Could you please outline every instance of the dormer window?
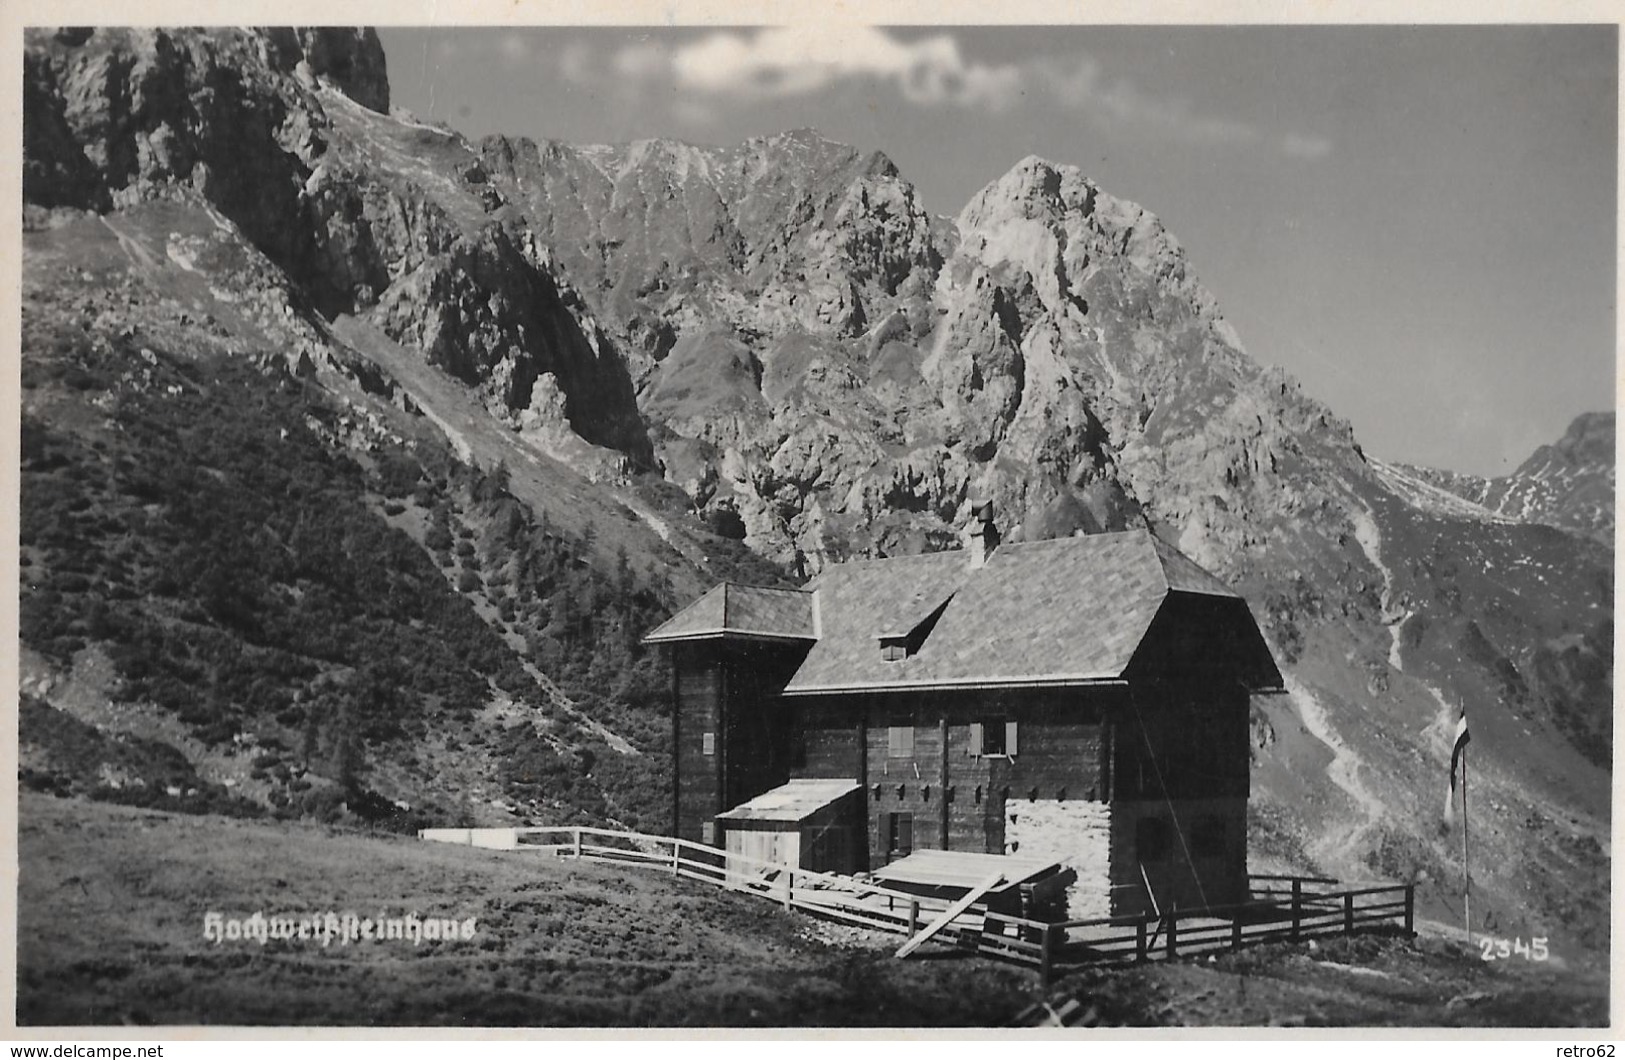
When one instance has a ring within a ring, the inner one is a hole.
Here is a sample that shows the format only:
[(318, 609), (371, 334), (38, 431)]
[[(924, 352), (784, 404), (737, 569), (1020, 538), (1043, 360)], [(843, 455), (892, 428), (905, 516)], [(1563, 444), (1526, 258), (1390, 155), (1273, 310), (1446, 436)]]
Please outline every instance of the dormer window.
[(883, 660), (887, 662), (898, 662), (920, 653), (933, 629), (953, 598), (951, 593), (910, 627), (904, 628), (894, 627), (876, 634)]

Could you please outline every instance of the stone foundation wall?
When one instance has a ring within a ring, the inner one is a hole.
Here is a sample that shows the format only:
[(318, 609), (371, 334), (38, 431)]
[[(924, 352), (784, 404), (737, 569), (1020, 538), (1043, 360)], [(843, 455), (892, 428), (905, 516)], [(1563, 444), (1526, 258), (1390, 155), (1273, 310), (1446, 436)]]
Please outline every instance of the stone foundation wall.
[(1067, 917), (1075, 919), (1110, 916), (1110, 860), (1111, 818), (1109, 804), (1095, 801), (1022, 800), (1011, 798), (1005, 805), (1004, 832), (1004, 853), (1051, 858), (1076, 871), (1077, 879), (1067, 890)]

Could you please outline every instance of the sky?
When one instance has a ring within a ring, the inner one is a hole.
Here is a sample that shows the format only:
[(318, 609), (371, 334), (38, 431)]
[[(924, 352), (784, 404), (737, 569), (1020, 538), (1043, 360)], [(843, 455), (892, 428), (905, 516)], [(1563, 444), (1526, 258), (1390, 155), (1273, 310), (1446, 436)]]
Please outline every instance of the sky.
[(720, 145), (801, 126), (892, 158), (932, 212), (951, 216), (1027, 154), (1078, 167), (1110, 194), (1137, 202), (1161, 217), (1255, 360), (1283, 367), (1354, 427), (1365, 451), (1379, 457), (1486, 475), (1506, 474), (1582, 412), (1614, 407), (1618, 31), (1615, 26), (1210, 26), (846, 27), (838, 30), (679, 28), (382, 29), (394, 105), (472, 136), (496, 133), (588, 143), (663, 137)]

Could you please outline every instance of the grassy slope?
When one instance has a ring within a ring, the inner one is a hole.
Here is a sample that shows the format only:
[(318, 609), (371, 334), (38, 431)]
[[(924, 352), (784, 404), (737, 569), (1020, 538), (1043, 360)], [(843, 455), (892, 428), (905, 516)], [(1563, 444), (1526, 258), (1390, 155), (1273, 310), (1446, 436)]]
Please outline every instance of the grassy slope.
[[(915, 1025), (929, 1023), (998, 1024), (1029, 1003), (1035, 985), (1030, 973), (966, 960), (896, 963), (884, 949), (831, 947), (810, 934), (811, 924), (767, 903), (661, 875), (395, 839), (203, 816), (188, 817), (25, 795), (20, 826), (19, 1021), (25, 1023), (197, 1023), (347, 1025)], [(472, 942), (333, 947), (296, 943), (214, 946), (201, 937), (204, 911), (243, 916), (259, 910), (477, 916), (479, 929)]]
[[(19, 1020), (22, 1024), (161, 1023), (352, 1025), (895, 1026), (1002, 1025), (1041, 996), (1031, 972), (948, 953), (903, 963), (890, 958), (891, 937), (865, 940), (760, 901), (660, 874), (277, 823), (161, 813), (29, 794), (20, 805)], [(1557, 964), (1483, 963), (1457, 945), (1366, 938), (1318, 948), (1267, 946), (1216, 960), (1082, 971), (1058, 982), (1049, 999), (1081, 995), (1109, 1024), (1580, 1025), (1606, 1021), (1607, 980)], [(211, 909), (224, 914), (342, 912), (478, 917), (478, 932), (471, 942), (354, 945), (206, 943), (202, 915)]]
[(1423, 938), (1413, 942), (1394, 937), (1364, 936), (1323, 941), (1313, 947), (1273, 944), (1215, 957), (1116, 969), (1092, 969), (1059, 984), (1057, 992), (1078, 997), (1105, 1022), (1114, 1024), (1200, 1026), (1575, 1027), (1608, 1025), (1608, 989), (1606, 975), (1519, 959), (1485, 962), (1462, 942)]

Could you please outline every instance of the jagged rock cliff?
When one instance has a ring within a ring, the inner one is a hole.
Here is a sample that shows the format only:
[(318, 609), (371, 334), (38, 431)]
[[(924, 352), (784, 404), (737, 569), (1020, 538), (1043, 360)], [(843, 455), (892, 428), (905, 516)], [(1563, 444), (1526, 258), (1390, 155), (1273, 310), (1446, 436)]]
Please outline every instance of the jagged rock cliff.
[[(96, 208), (195, 194), (226, 217), (300, 284), (312, 307), (324, 315), (369, 312), (390, 338), (425, 350), (432, 362), (482, 390), (493, 412), (514, 417), (532, 406), (537, 380), (552, 374), (566, 396), (564, 413), (577, 434), (646, 461), (648, 451), (622, 364), (599, 347), (591, 327), (568, 314), (538, 245), (527, 231), (487, 214), (496, 204), (480, 190), (477, 158), (458, 137), (389, 117), (383, 50), (371, 30), (98, 30), (33, 35), (25, 57), (32, 102), (25, 123), (25, 199), (38, 205)], [(393, 143), (369, 135), (380, 126), (401, 134)], [(444, 173), (429, 181), (426, 162)]]

